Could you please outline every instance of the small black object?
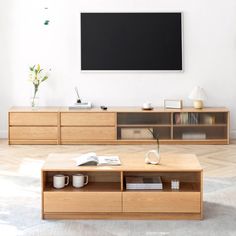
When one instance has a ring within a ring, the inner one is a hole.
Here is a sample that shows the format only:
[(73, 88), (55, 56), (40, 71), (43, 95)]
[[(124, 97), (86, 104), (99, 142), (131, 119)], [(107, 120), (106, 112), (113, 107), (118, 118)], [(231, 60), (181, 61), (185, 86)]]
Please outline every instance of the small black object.
[(49, 25), (50, 20), (49, 22), (49, 20), (45, 20), (44, 25)]
[(107, 110), (107, 108), (108, 107), (104, 106), (99, 107), (103, 110)]

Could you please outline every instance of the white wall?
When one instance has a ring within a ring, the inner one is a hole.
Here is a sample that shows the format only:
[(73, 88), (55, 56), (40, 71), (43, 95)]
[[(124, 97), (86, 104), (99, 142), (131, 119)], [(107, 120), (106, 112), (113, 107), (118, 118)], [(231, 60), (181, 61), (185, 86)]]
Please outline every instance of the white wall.
[[(236, 0), (230, 0), (225, 1), (219, 0), (118, 0), (47, 0), (43, 1), (33, 0), (0, 0), (0, 116), (0, 137), (6, 136), (7, 124), (7, 109), (13, 105), (29, 105), (29, 98), (32, 92), (32, 86), (28, 81), (28, 66), (37, 63), (41, 63), (43, 67), (52, 69), (50, 79), (40, 89), (41, 105), (68, 105), (73, 103), (75, 99), (73, 88), (77, 84), (83, 99), (92, 101), (96, 105), (105, 104), (109, 106), (116, 106), (141, 105), (144, 101), (149, 100), (155, 105), (163, 105), (163, 98), (182, 98), (186, 106), (191, 104), (187, 97), (192, 88), (196, 85), (204, 87), (208, 96), (207, 106), (227, 106), (231, 111), (231, 132), (236, 138), (236, 94), (235, 90), (236, 78)], [(182, 11), (184, 15), (184, 73), (133, 72), (80, 72), (80, 11), (111, 12), (140, 12)], [(49, 26), (44, 26), (42, 22), (46, 19), (44, 7), (49, 6), (48, 14), (51, 22)]]

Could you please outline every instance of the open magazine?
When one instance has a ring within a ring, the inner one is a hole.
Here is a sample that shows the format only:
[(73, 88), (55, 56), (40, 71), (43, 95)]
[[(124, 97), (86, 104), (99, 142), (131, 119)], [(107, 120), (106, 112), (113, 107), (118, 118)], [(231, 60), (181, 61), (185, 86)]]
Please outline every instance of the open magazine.
[(75, 162), (76, 160), (76, 165), (79, 166), (87, 165), (88, 166), (92, 165), (103, 166), (112, 166), (121, 165), (121, 164), (120, 160), (118, 156), (97, 156), (96, 153), (91, 152), (91, 153), (84, 154), (78, 157), (74, 158)]

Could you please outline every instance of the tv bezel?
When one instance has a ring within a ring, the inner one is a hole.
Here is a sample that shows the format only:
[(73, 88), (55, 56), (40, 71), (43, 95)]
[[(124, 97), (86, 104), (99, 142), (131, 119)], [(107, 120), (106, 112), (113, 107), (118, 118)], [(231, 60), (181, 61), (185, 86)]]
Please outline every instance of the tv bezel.
[[(181, 11), (162, 12), (128, 12), (109, 12), (97, 12), (88, 11), (90, 12), (85, 11), (87, 12), (80, 12), (80, 53), (80, 71), (83, 72), (87, 72), (91, 73), (96, 72), (104, 72), (108, 73), (117, 72), (125, 73), (125, 72), (129, 73), (130, 72), (134, 72), (139, 73), (139, 72), (143, 73), (145, 72), (152, 73), (150, 72), (157, 73), (173, 73), (180, 72), (180, 73), (184, 72), (184, 44), (183, 19), (183, 12)], [(82, 54), (81, 34), (81, 17), (83, 13), (87, 14), (85, 13), (158, 13), (179, 13), (181, 16), (181, 49), (182, 57), (182, 69), (180, 70), (121, 70), (100, 70), (82, 69)]]

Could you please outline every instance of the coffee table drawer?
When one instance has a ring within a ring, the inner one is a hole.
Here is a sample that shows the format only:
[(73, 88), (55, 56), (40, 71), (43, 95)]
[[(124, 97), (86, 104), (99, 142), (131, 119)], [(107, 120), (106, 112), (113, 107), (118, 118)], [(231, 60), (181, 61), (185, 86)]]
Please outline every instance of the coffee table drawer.
[(115, 113), (104, 113), (100, 112), (98, 113), (94, 112), (90, 113), (89, 112), (85, 113), (80, 112), (78, 113), (61, 113), (61, 125), (64, 126), (115, 126), (116, 122)]
[(61, 139), (64, 140), (114, 140), (116, 137), (115, 133), (116, 135), (115, 129), (114, 127), (62, 127), (61, 130)]
[(10, 139), (13, 140), (52, 140), (57, 139), (57, 135), (58, 129), (57, 127), (10, 127)]
[(165, 213), (169, 212), (176, 213), (200, 213), (201, 208), (200, 199), (201, 199), (200, 192), (143, 192), (123, 192), (123, 212), (156, 212)]
[(44, 213), (55, 212), (68, 212), (66, 213), (75, 212), (122, 212), (122, 207), (121, 200), (122, 202), (121, 193), (117, 192), (44, 192)]
[(9, 121), (11, 126), (53, 126), (57, 126), (58, 120), (58, 115), (55, 111), (55, 113), (48, 112), (50, 113), (31, 112), (29, 113), (25, 112), (21, 113), (16, 113), (12, 112), (14, 113), (10, 113), (9, 117)]

